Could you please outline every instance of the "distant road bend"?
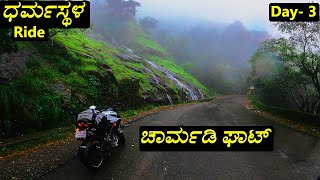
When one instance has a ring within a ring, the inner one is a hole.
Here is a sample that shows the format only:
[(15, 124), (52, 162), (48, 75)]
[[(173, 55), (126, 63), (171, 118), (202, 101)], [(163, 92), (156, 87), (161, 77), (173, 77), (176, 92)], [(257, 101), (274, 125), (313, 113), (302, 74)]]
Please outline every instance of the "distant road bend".
[[(280, 125), (255, 114), (245, 108), (242, 104), (245, 100), (245, 96), (227, 96), (213, 101), (179, 108), (165, 111), (146, 117), (126, 127), (125, 128), (126, 144), (118, 149), (104, 163), (102, 168), (94, 172), (87, 170), (79, 161), (77, 157), (69, 161), (64, 165), (47, 174), (43, 179), (78, 179), (175, 179), (311, 179), (315, 180), (320, 174), (320, 143), (319, 139)], [(213, 126), (272, 125), (275, 129), (275, 150), (272, 152), (139, 152), (139, 127), (143, 125), (150, 126), (180, 125)]]

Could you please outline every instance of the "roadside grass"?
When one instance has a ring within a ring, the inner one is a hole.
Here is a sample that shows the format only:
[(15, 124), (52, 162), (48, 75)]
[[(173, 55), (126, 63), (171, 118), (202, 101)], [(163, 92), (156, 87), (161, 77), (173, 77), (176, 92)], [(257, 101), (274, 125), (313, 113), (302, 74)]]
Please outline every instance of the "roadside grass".
[(299, 122), (304, 123), (312, 124), (313, 125), (320, 126), (320, 116), (314, 114), (302, 112), (291, 110), (266, 105), (260, 102), (257, 98), (250, 96), (249, 95), (249, 99), (252, 101), (252, 105), (258, 109), (260, 109), (271, 113), (278, 116)]
[(248, 98), (251, 102), (251, 104), (254, 110), (258, 110), (259, 111), (254, 111), (258, 114), (277, 123), (281, 124), (288, 127), (305, 133), (320, 138), (320, 116), (308, 113), (299, 112), (297, 111), (284, 109), (276, 107), (266, 105), (260, 102), (257, 98), (250, 96), (248, 96)]
[(73, 135), (74, 131), (73, 127), (72, 129), (65, 131), (53, 133), (37, 138), (19, 143), (9, 145), (1, 147), (0, 152), (0, 156), (3, 157), (4, 157), (13, 153), (22, 151), (27, 149), (30, 148), (42, 145), (46, 143), (52, 142), (60, 140), (65, 139), (70, 136)]
[(143, 36), (138, 36), (136, 39), (136, 43), (142, 46), (150, 48), (161, 53), (165, 53), (165, 51), (159, 44), (154, 41), (148, 39)]

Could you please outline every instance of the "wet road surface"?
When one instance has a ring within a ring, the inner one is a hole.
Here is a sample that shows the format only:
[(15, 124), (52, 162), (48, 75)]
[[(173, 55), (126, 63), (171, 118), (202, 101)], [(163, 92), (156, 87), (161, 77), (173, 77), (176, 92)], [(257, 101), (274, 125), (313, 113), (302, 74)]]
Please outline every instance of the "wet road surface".
[[(84, 179), (150, 179), (154, 180), (161, 179), (311, 179), (316, 180), (320, 174), (320, 139), (302, 133), (275, 123), (262, 117), (247, 109), (242, 105), (246, 98), (242, 96), (227, 96), (213, 101), (164, 111), (139, 120), (125, 127), (126, 144), (116, 150), (104, 163), (101, 169), (94, 171), (90, 171), (85, 168), (76, 157), (65, 164), (46, 175), (43, 179), (75, 179), (79, 180)], [(275, 144), (273, 152), (139, 152), (139, 126), (163, 126), (165, 125), (222, 126), (270, 125), (275, 127)]]

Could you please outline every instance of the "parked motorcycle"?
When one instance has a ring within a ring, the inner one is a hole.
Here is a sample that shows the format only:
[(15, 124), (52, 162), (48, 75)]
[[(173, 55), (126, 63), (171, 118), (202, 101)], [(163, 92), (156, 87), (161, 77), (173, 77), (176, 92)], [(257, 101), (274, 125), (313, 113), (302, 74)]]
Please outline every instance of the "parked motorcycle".
[(122, 128), (120, 115), (116, 112), (115, 107), (109, 108), (105, 110), (101, 111), (96, 110), (96, 106), (91, 106), (89, 109), (82, 112), (77, 116), (75, 138), (82, 141), (82, 142), (78, 150), (79, 160), (88, 168), (98, 168), (101, 166), (106, 155), (110, 155), (111, 150), (115, 147), (120, 145), (124, 143), (125, 139)]

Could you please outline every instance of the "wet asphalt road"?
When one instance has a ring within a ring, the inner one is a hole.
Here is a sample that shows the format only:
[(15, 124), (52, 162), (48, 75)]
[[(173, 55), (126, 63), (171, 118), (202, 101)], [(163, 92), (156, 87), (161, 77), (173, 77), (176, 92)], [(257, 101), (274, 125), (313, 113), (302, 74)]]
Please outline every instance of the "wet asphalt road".
[[(77, 157), (69, 161), (64, 165), (49, 173), (44, 179), (75, 179), (79, 180), (84, 179), (149, 179), (153, 180), (162, 179), (304, 179), (311, 179), (315, 180), (320, 174), (320, 139), (302, 133), (272, 122), (248, 110), (242, 105), (245, 97), (239, 96), (227, 96), (211, 102), (203, 103), (161, 112), (139, 120), (125, 128), (126, 144), (115, 151), (103, 164), (102, 168), (97, 171), (89, 171), (81, 164)], [(149, 126), (179, 125), (214, 126), (270, 125), (275, 127), (275, 150), (272, 152), (139, 152), (139, 126)]]

